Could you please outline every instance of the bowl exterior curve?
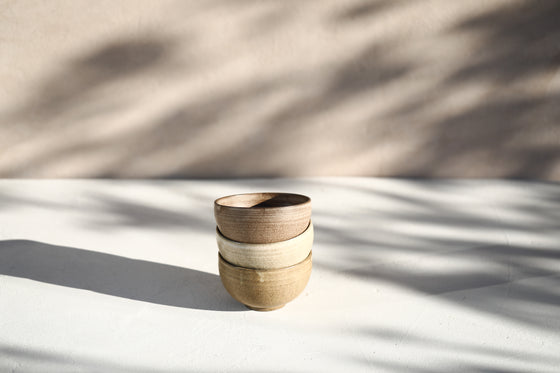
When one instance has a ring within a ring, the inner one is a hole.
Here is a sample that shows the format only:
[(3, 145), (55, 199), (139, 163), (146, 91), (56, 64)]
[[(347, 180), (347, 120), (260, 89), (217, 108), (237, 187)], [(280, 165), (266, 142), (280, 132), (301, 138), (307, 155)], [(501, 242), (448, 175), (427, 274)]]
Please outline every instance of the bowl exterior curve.
[(314, 231), (313, 224), (310, 222), (306, 230), (301, 234), (291, 239), (274, 243), (262, 244), (252, 244), (233, 241), (223, 236), (217, 228), (216, 233), (216, 237), (219, 251), (223, 258), (231, 264), (247, 268), (260, 269), (271, 269), (288, 267), (301, 262), (308, 256), (311, 251), (314, 237)]
[[(221, 233), (227, 238), (233, 241), (248, 243), (270, 243), (284, 241), (296, 237), (305, 231), (308, 227), (311, 216), (311, 200), (307, 197), (301, 196), (307, 198), (306, 202), (293, 205), (283, 206), (259, 207), (246, 207), (226, 206), (218, 203), (223, 197), (215, 201), (214, 206), (214, 214), (217, 225)], [(255, 193), (255, 195), (261, 195), (265, 193)]]
[(310, 278), (312, 266), (312, 252), (308, 257), (303, 261), (293, 266), (285, 268), (269, 270), (265, 270), (249, 269), (232, 265), (219, 256), (219, 267), (220, 277), (225, 288), (232, 297), (241, 303), (253, 309), (257, 309), (266, 310), (279, 308), (296, 298), (305, 288)]

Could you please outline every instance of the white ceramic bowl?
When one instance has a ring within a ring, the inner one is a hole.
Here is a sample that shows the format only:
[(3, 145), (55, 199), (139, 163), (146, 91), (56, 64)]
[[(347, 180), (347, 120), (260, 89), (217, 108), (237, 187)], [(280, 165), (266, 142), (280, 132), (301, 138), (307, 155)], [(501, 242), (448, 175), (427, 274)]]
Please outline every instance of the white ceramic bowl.
[(234, 265), (246, 268), (259, 269), (276, 269), (291, 266), (301, 262), (306, 259), (311, 251), (314, 235), (313, 226), (311, 220), (306, 230), (299, 235), (291, 239), (274, 243), (256, 244), (243, 243), (231, 240), (222, 235), (217, 227), (216, 232), (217, 242), (220, 253), (225, 260)]

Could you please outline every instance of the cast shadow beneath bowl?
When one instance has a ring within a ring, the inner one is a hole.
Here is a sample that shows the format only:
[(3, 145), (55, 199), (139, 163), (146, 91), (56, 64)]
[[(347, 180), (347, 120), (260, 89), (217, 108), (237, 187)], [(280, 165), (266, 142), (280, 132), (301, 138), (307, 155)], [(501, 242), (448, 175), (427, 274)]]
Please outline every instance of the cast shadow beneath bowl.
[(216, 311), (248, 311), (245, 307), (231, 298), (222, 285), (218, 275), (187, 268), (129, 258), (70, 247), (52, 245), (40, 242), (27, 240), (0, 240), (0, 274), (10, 276), (19, 277), (52, 284), (86, 290), (133, 300), (169, 306)]

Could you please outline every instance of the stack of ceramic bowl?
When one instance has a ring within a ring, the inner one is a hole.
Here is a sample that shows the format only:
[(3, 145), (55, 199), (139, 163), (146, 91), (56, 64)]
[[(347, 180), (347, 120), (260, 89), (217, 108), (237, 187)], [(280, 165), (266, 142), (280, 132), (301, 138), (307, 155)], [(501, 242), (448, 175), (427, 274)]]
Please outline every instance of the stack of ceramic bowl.
[(251, 193), (228, 196), (217, 199), (214, 204), (214, 210), (217, 227), (217, 240), (219, 251), (219, 270), (222, 283), (231, 296), (251, 309), (261, 311), (268, 311), (280, 308), (297, 297), (306, 286), (311, 273), (312, 259), (313, 227), (311, 221), (311, 198), (302, 195), (283, 193)]

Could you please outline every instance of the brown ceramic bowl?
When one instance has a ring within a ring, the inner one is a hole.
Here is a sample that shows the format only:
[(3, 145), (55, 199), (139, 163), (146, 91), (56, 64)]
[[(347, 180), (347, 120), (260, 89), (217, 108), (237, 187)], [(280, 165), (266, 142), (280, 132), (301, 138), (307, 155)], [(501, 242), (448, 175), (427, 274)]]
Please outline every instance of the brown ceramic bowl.
[(227, 196), (217, 199), (214, 203), (214, 215), (220, 232), (227, 238), (234, 241), (245, 243), (272, 243), (286, 240), (296, 237), (305, 231), (309, 224), (311, 216), (311, 201), (309, 197), (303, 195), (286, 193), (251, 193)]
[(287, 303), (296, 298), (303, 290), (306, 286), (310, 277), (312, 266), (312, 253), (309, 253), (308, 257), (300, 263), (292, 266), (279, 269), (257, 270), (236, 266), (228, 262), (219, 254), (219, 270), (221, 281), (226, 289), (232, 297), (249, 308), (258, 311), (269, 311), (281, 308)]

